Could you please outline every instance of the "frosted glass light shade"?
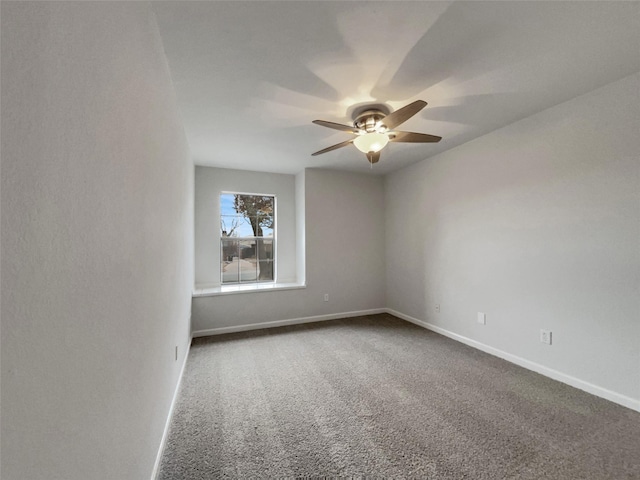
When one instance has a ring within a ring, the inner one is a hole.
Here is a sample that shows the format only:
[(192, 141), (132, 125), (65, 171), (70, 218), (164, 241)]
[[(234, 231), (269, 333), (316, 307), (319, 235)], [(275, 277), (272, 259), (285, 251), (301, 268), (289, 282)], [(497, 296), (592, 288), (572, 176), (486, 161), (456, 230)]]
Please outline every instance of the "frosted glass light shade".
[(363, 153), (373, 152), (377, 152), (386, 146), (389, 141), (389, 139), (387, 135), (375, 132), (372, 132), (356, 137), (353, 142), (356, 147)]

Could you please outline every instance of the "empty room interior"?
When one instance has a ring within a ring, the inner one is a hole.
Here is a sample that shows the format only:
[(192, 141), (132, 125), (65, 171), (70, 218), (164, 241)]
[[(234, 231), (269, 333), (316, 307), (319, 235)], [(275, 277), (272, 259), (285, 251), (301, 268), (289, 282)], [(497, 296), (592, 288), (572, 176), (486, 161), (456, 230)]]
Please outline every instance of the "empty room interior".
[(43, 2), (1, 1), (1, 307), (0, 474), (2, 479), (422, 478), (441, 479), (640, 479), (640, 2), (292, 1)]

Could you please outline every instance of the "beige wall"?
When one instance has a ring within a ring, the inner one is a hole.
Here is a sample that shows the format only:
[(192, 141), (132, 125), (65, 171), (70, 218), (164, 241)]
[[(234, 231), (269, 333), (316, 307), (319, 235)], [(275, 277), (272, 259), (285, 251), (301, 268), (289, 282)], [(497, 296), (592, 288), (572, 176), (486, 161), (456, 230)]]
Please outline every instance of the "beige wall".
[(193, 170), (155, 20), (146, 3), (2, 2), (2, 66), (1, 287), (2, 389), (2, 480), (148, 479), (151, 475), (188, 342), (193, 266)]

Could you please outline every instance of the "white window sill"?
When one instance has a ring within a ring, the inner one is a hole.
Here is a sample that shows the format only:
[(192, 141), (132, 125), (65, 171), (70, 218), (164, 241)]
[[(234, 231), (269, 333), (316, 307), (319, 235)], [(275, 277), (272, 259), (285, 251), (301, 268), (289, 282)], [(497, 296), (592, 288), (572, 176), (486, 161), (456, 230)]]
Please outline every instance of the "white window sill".
[(307, 284), (301, 283), (255, 283), (253, 284), (239, 284), (200, 288), (195, 287), (192, 297), (198, 297), (215, 296), (245, 293), (255, 293), (271, 291), (276, 291), (300, 289), (305, 289)]

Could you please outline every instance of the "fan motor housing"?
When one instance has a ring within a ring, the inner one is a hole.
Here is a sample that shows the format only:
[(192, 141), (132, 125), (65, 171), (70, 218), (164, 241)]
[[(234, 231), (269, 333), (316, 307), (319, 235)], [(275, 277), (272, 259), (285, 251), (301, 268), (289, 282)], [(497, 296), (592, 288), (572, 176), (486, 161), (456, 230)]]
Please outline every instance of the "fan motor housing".
[(354, 127), (369, 133), (376, 131), (375, 127), (377, 123), (390, 113), (391, 110), (384, 104), (370, 104), (361, 106), (353, 111), (352, 115)]
[(376, 131), (376, 126), (380, 120), (381, 120), (387, 115), (383, 112), (378, 110), (366, 110), (355, 117), (354, 122), (354, 127), (365, 131), (369, 133)]

